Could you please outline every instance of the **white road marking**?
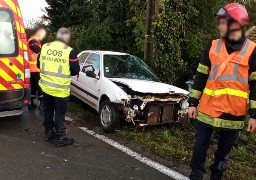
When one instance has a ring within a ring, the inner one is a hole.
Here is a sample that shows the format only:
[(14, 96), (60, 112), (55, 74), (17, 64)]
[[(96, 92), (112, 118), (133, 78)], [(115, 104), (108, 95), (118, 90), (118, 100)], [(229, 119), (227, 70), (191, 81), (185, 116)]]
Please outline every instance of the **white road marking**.
[(156, 162), (133, 151), (129, 148), (120, 144), (119, 143), (112, 140), (105, 136), (97, 134), (93, 131), (85, 127), (80, 127), (80, 129), (89, 134), (95, 137), (116, 148), (117, 149), (118, 149), (130, 156), (147, 165), (170, 177), (176, 180), (187, 180), (189, 179), (185, 176), (163, 165)]

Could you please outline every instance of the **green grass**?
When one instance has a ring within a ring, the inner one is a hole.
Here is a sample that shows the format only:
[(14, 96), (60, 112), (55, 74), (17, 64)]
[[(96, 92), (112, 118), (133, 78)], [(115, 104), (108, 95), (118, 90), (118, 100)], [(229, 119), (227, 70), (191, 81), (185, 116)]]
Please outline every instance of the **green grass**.
[[(160, 127), (158, 126), (142, 128), (130, 128), (125, 126), (115, 132), (116, 135), (121, 138), (125, 138), (125, 139), (135, 143), (140, 146), (146, 148), (152, 152), (167, 160), (180, 162), (184, 164), (188, 164), (191, 158), (194, 141), (195, 128), (189, 124), (176, 124), (166, 127)], [(229, 165), (229, 169), (225, 175), (225, 179), (232, 180), (256, 180), (256, 133), (250, 134), (245, 131), (242, 133), (249, 135), (249, 141), (246, 145), (242, 145), (237, 148), (233, 148), (232, 155)], [(69, 104), (69, 111), (75, 115), (87, 121), (92, 120), (97, 122), (97, 116), (96, 112), (84, 105), (83, 103), (74, 101)], [(212, 143), (210, 148), (208, 152), (208, 158), (206, 164), (207, 167), (212, 163), (214, 155), (214, 151), (217, 147), (216, 143)], [(95, 126), (98, 124), (96, 122)]]
[[(134, 129), (124, 127), (116, 132), (117, 136), (131, 140), (141, 145), (150, 149), (150, 150), (166, 159), (178, 161), (187, 164), (191, 158), (194, 141), (194, 137), (195, 129), (187, 123), (183, 125), (175, 125), (171, 128), (149, 128), (144, 130), (136, 128), (132, 128)], [(255, 134), (251, 134), (249, 144), (246, 146), (241, 146), (238, 148), (234, 148), (232, 152), (232, 158), (230, 162), (230, 168), (225, 175), (225, 179), (240, 180), (249, 180), (256, 179), (256, 152), (251, 151), (251, 148), (255, 147), (255, 143), (256, 139)], [(216, 150), (216, 144), (212, 144), (208, 152), (208, 157), (207, 161), (206, 166), (208, 166), (212, 163), (214, 155), (214, 150)]]

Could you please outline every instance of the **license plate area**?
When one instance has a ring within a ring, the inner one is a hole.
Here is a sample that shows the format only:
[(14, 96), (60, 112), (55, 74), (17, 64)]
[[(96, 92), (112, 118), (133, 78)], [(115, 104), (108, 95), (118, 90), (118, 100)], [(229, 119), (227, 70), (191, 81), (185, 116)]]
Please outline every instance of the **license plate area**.
[(179, 104), (170, 102), (168, 103), (150, 103), (147, 105), (146, 112), (146, 120), (148, 125), (152, 125), (167, 124), (175, 122), (177, 120), (178, 112), (178, 108), (177, 108)]
[(20, 90), (3, 91), (0, 91), (0, 104), (3, 104), (12, 102), (21, 100), (24, 96), (24, 89), (20, 89)]

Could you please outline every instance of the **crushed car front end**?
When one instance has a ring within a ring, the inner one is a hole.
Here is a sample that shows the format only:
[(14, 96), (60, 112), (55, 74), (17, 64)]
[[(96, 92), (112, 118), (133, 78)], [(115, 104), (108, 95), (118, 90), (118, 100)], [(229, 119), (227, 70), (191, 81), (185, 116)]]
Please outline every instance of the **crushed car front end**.
[(162, 93), (144, 93), (132, 90), (129, 86), (114, 80), (112, 81), (122, 89), (122, 90), (126, 92), (128, 96), (128, 100), (123, 100), (122, 103), (116, 104), (117, 108), (121, 111), (122, 116), (126, 121), (135, 125), (144, 126), (151, 125), (155, 125), (168, 124), (178, 122), (183, 122), (187, 121), (187, 117), (188, 105), (187, 101), (188, 97), (188, 92), (184, 91), (181, 93), (174, 92)]

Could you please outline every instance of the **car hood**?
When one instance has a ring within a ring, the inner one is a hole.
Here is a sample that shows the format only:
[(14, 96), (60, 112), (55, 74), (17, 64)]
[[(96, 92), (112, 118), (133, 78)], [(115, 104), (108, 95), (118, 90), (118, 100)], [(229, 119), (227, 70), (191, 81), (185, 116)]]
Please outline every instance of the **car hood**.
[(134, 91), (142, 93), (161, 94), (183, 94), (188, 95), (189, 93), (189, 92), (180, 88), (174, 86), (159, 82), (150, 81), (133, 79), (114, 78), (109, 78), (111, 81), (123, 84), (127, 86)]

